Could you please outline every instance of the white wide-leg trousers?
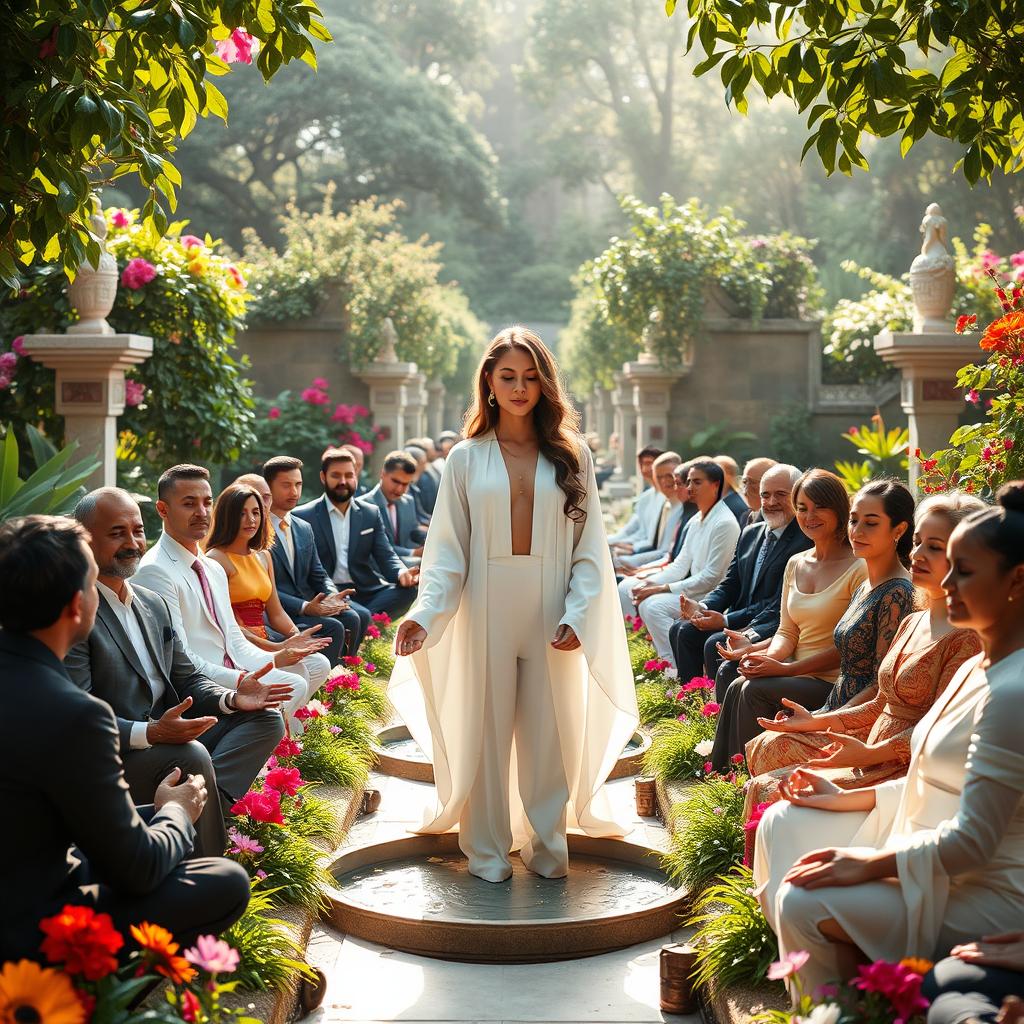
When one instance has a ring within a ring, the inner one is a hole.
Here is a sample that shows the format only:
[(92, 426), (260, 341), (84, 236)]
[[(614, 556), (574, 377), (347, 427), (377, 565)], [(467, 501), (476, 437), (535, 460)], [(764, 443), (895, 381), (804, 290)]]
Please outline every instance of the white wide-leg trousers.
[(519, 854), (529, 869), (545, 877), (563, 877), (568, 871), (566, 818), (569, 795), (562, 759), (547, 665), (547, 647), (551, 639), (543, 620), (543, 559), (538, 556), (513, 556), (489, 560), (488, 573), (485, 699), (481, 755), (477, 775), (460, 818), (459, 843), (473, 875), (497, 883), (511, 876), (510, 766), (514, 738), (519, 792), (532, 833)]

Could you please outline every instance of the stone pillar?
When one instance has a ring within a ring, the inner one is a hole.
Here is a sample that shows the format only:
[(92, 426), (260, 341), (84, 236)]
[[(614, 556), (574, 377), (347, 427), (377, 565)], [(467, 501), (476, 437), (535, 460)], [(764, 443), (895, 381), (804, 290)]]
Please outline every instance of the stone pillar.
[(84, 483), (88, 489), (116, 485), (117, 418), (125, 410), (125, 370), (146, 360), (153, 352), (152, 338), (131, 334), (94, 334), (76, 333), (63, 335), (31, 334), (24, 337), (25, 351), (31, 358), (56, 371), (55, 392), (55, 412), (64, 417), (66, 442), (77, 441), (83, 453), (97, 453), (101, 467)]
[(446, 390), (444, 382), (439, 378), (434, 377), (427, 383), (426, 434), (436, 441), (439, 433), (445, 429), (445, 408)]
[(885, 330), (874, 338), (874, 348), (881, 358), (901, 371), (901, 407), (908, 417), (910, 440), (909, 477), (912, 490), (919, 475), (917, 463), (912, 454), (919, 447), (925, 456), (938, 449), (946, 447), (964, 408), (964, 394), (956, 386), (957, 371), (963, 366), (976, 361), (979, 351), (975, 340), (953, 333), (896, 333)]
[(652, 361), (640, 360), (625, 364), (623, 368), (623, 379), (630, 389), (635, 412), (636, 433), (634, 451), (648, 445), (654, 445), (663, 449), (668, 449), (668, 423), (671, 404), (671, 390), (674, 385), (688, 370), (683, 366), (667, 369)]
[(615, 387), (610, 393), (610, 403), (613, 409), (613, 419), (614, 431), (618, 437), (618, 446), (615, 453), (616, 467), (610, 479), (604, 484), (603, 493), (612, 498), (629, 496), (636, 493), (636, 488), (632, 478), (635, 470), (636, 456), (636, 418), (631, 389), (624, 379), (622, 372), (614, 374)]
[(595, 413), (595, 422), (593, 428), (599, 436), (602, 447), (606, 447), (613, 429), (613, 410), (611, 397), (612, 393), (607, 389), (599, 385), (595, 385), (592, 402)]
[(403, 445), (405, 439), (422, 435), (425, 431), (425, 422), (428, 397), (426, 386), (426, 376), (418, 372), (407, 388), (407, 406), (404, 412), (404, 432)]
[(415, 363), (392, 360), (376, 360), (354, 374), (369, 386), (369, 406), (375, 427), (384, 433), (380, 443), (375, 449), (371, 468), (379, 469), (380, 457), (388, 451), (403, 446), (407, 435), (405, 415), (410, 403), (410, 389), (418, 389), (418, 371)]

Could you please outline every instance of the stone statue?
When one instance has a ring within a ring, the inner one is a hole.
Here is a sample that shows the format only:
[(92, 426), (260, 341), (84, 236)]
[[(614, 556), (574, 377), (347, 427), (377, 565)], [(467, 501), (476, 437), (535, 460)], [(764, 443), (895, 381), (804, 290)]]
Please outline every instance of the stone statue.
[(951, 329), (949, 315), (956, 283), (954, 259), (948, 250), (948, 223), (937, 203), (928, 206), (920, 227), (923, 238), (920, 254), (913, 260), (909, 276), (914, 305), (914, 333), (948, 333)]
[(382, 326), (381, 332), (383, 343), (375, 358), (374, 362), (386, 362), (393, 363), (398, 362), (396, 347), (398, 335), (391, 318), (385, 316)]
[(98, 202), (94, 196), (90, 222), (92, 233), (99, 240), (100, 254), (98, 265), (95, 269), (87, 262), (83, 262), (76, 273), (75, 280), (69, 284), (67, 290), (70, 303), (78, 312), (79, 320), (67, 329), (67, 334), (110, 335), (116, 333), (106, 320), (112, 308), (116, 297), (118, 281), (116, 258), (107, 252), (105, 244), (107, 225)]

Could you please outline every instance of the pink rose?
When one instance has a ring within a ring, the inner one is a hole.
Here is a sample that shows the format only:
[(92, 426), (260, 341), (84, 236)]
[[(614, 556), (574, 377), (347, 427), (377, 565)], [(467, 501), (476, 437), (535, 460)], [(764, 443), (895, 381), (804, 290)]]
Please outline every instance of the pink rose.
[(122, 209), (117, 209), (111, 217), (111, 222), (114, 227), (119, 228), (124, 228), (130, 226), (130, 219), (126, 212)]
[(298, 768), (275, 767), (267, 773), (264, 779), (264, 785), (267, 789), (274, 790), (281, 794), (294, 796), (305, 783), (302, 779)]
[(237, 63), (252, 64), (252, 52), (255, 41), (252, 35), (243, 29), (239, 28), (233, 31), (229, 37), (216, 43), (214, 52), (226, 63)]
[(338, 404), (332, 416), (332, 422), (337, 422), (349, 426), (353, 424), (356, 418), (352, 407), (344, 404)]
[(275, 406), (270, 408), (268, 412), (268, 419), (275, 420), (281, 417), (281, 409)]
[(6, 375), (10, 376), (13, 372), (18, 361), (18, 354), (12, 351), (0, 354), (0, 371)]
[(125, 404), (129, 407), (135, 407), (141, 404), (145, 396), (146, 388), (142, 383), (133, 380), (125, 379)]
[(323, 405), (329, 403), (329, 397), (325, 392), (316, 387), (311, 387), (303, 390), (300, 395), (301, 400), (312, 405)]
[(1001, 262), (1001, 258), (991, 250), (986, 250), (981, 254), (980, 259), (982, 270), (986, 272), (998, 266)]
[(24, 357), (26, 353), (24, 345), (24, 336), (19, 336), (14, 338), (11, 345), (12, 350), (18, 355)]
[(195, 248), (201, 249), (205, 247), (203, 241), (195, 235), (188, 234), (181, 236), (180, 241), (181, 245), (187, 250)]
[(311, 386), (318, 389), (325, 390), (329, 389), (329, 383), (325, 378), (319, 377), (311, 381)]
[(155, 278), (157, 274), (156, 268), (148, 261), (139, 256), (130, 260), (124, 269), (121, 276), (121, 285), (134, 291), (140, 289)]
[(11, 378), (7, 375), (3, 373), (0, 373), (0, 392), (8, 389), (11, 383)]
[(1011, 265), (1015, 267), (1024, 267), (1024, 249), (1022, 251), (1012, 254), (1009, 258)]

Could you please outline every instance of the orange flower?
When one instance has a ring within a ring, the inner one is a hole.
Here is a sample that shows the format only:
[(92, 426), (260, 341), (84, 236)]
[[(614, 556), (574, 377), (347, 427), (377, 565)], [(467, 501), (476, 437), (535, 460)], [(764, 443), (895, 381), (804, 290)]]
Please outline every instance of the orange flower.
[(132, 925), (130, 929), (133, 937), (142, 949), (146, 960), (151, 963), (156, 972), (168, 978), (176, 985), (184, 985), (196, 977), (197, 972), (184, 957), (178, 956), (179, 944), (173, 941), (173, 936), (168, 930), (158, 925), (143, 922), (139, 925)]
[(1010, 353), (1024, 348), (1024, 311), (1007, 312), (992, 322), (985, 330), (979, 342), (980, 347), (987, 351), (997, 351), (1003, 353)]
[(923, 976), (929, 972), (933, 966), (933, 962), (924, 958), (909, 957), (899, 960), (900, 965), (909, 969)]
[(44, 968), (28, 960), (5, 963), (0, 970), (0, 1020), (5, 1024), (33, 1020), (39, 1024), (85, 1024), (87, 1018), (85, 1009), (68, 977), (52, 968)]

